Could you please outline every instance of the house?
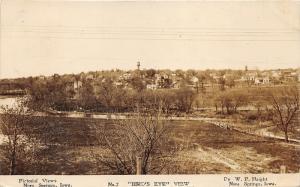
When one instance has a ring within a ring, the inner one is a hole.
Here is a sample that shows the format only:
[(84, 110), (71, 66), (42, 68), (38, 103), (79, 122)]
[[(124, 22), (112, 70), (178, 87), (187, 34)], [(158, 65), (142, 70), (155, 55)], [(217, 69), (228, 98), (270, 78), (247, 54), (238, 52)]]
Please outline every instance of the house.
[(172, 83), (172, 88), (177, 89), (181, 88), (180, 87), (180, 82), (178, 81), (176, 81)]
[(259, 77), (257, 78), (255, 78), (254, 81), (255, 84), (263, 84), (263, 78)]
[(257, 78), (257, 76), (258, 76), (256, 72), (249, 72), (247, 73), (245, 74), (247, 75), (242, 76), (240, 80), (240, 81), (244, 82), (248, 81), (247, 82), (249, 81), (254, 82), (256, 81), (254, 80), (256, 80), (257, 83), (258, 82), (260, 81), (255, 79), (258, 79)]
[(211, 73), (209, 74), (210, 76), (211, 77), (213, 78), (213, 80), (217, 81), (223, 76), (221, 76), (216, 73)]
[(161, 73), (157, 73), (154, 75), (156, 78), (167, 79), (170, 77), (167, 73), (163, 72), (159, 72)]
[(171, 88), (172, 86), (172, 82), (174, 81), (170, 78), (168, 77), (170, 76), (164, 73), (160, 74), (155, 74), (155, 86), (156, 84), (158, 88)]
[(78, 97), (79, 90), (82, 86), (82, 82), (81, 81), (74, 78), (71, 79), (66, 82), (66, 90), (68, 93), (72, 93), (74, 94), (72, 99), (77, 99)]
[(268, 77), (264, 77), (263, 80), (263, 84), (269, 84), (270, 82), (270, 78)]
[(73, 85), (74, 90), (77, 91), (79, 90), (77, 89), (79, 89), (83, 86), (82, 81), (78, 80), (74, 80)]
[(120, 81), (115, 81), (114, 84), (115, 86), (120, 87), (124, 84)]
[(200, 80), (196, 77), (194, 76), (190, 79), (191, 81), (194, 85), (198, 83), (199, 81)]
[(147, 89), (156, 90), (158, 87), (158, 85), (156, 84), (147, 84), (146, 87)]
[(128, 80), (132, 78), (132, 77), (131, 73), (125, 73), (119, 77), (119, 80)]
[(281, 73), (281, 78), (286, 82), (293, 82), (297, 81), (298, 77), (298, 73), (296, 72), (295, 72), (288, 70), (282, 70)]
[(256, 79), (255, 77), (254, 83), (258, 85), (261, 84), (269, 84), (270, 82), (270, 78), (268, 77), (257, 77)]
[(46, 80), (48, 78), (46, 76), (42, 75), (41, 75), (37, 77), (37, 79), (42, 80)]

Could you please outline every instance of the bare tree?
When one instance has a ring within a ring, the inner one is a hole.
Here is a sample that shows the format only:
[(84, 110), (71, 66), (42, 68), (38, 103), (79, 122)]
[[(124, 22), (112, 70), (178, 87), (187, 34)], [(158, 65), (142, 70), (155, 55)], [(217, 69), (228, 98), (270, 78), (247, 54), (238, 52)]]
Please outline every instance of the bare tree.
[(83, 86), (79, 89), (79, 93), (78, 102), (81, 107), (87, 110), (91, 110), (91, 109), (95, 108), (96, 98), (95, 94), (93, 90), (93, 87), (90, 82), (86, 81), (84, 83), (83, 81)]
[(10, 175), (16, 174), (16, 170), (18, 163), (22, 161), (20, 160), (24, 155), (27, 147), (26, 146), (27, 142), (28, 142), (26, 137), (25, 134), (26, 129), (25, 124), (28, 119), (26, 110), (23, 106), (19, 105), (16, 107), (9, 108), (8, 106), (4, 107), (1, 107), (1, 111), (2, 113), (0, 119), (0, 131), (6, 138), (6, 140), (4, 146), (4, 153), (6, 158), (9, 163), (9, 174), (12, 174)]
[(193, 104), (195, 100), (197, 95), (195, 91), (187, 87), (183, 87), (175, 91), (175, 105), (177, 106), (178, 110), (182, 112), (186, 112), (187, 114), (191, 112)]
[(159, 114), (155, 115), (142, 113), (138, 113), (135, 117), (128, 119), (117, 120), (113, 126), (100, 130), (95, 128), (98, 135), (99, 142), (105, 142), (104, 145), (105, 151), (100, 154), (95, 154), (95, 158), (99, 164), (104, 165), (115, 174), (136, 174), (136, 161), (137, 157), (142, 157), (141, 166), (142, 174), (157, 174), (163, 171), (174, 152), (170, 149), (168, 141), (168, 135), (170, 132), (170, 126), (160, 119)]
[(228, 114), (237, 113), (239, 107), (240, 107), (248, 103), (247, 99), (247, 95), (245, 92), (241, 91), (235, 91), (231, 90), (229, 91), (225, 91), (216, 96), (214, 102), (215, 102), (216, 112), (217, 112), (219, 104), (221, 109), (222, 114), (224, 114), (224, 108), (226, 108), (227, 115)]
[(284, 132), (286, 142), (290, 141), (289, 140), (288, 133), (295, 123), (295, 121), (294, 121), (297, 117), (297, 113), (299, 109), (299, 94), (298, 89), (295, 85), (291, 87), (286, 87), (278, 89), (277, 89), (271, 93), (270, 92), (271, 99), (271, 103), (272, 107), (270, 111), (272, 115), (272, 121), (278, 128), (279, 129)]
[(230, 94), (232, 98), (233, 107), (233, 111), (236, 113), (237, 113), (238, 107), (248, 104), (248, 94), (246, 92), (242, 91), (235, 91), (234, 93), (234, 91)]
[(128, 99), (127, 97), (128, 95), (126, 91), (124, 89), (120, 88), (113, 84), (113, 82), (114, 82), (112, 78), (105, 78), (104, 81), (98, 84), (98, 89), (96, 92), (96, 97), (100, 104), (104, 106), (106, 111), (111, 112), (116, 111), (114, 110), (119, 110), (123, 109), (125, 104), (124, 103), (125, 98)]
[(49, 137), (49, 130), (46, 130), (47, 122), (44, 118), (35, 116), (33, 115), (33, 111), (26, 107), (26, 99), (22, 98), (19, 98), (14, 106), (10, 107), (6, 106), (0, 106), (0, 134), (4, 135), (4, 140), (1, 147), (4, 158), (4, 168), (3, 173), (7, 173), (12, 175), (17, 174), (36, 174), (40, 168), (38, 164), (42, 162), (42, 158), (39, 154), (41, 150), (46, 148), (48, 146), (42, 142), (42, 138)]

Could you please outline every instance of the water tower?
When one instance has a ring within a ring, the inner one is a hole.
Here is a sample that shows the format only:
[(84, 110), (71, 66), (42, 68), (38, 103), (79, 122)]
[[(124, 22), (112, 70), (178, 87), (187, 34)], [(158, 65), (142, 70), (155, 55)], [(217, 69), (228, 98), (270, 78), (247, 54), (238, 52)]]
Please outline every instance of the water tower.
[(138, 60), (137, 65), (137, 69), (140, 70), (140, 62)]

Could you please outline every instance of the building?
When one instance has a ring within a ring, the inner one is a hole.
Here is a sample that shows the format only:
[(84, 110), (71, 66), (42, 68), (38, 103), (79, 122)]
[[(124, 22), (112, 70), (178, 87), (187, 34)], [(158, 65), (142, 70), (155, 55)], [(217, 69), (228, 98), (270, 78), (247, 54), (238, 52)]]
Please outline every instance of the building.
[(196, 77), (194, 75), (191, 79), (191, 81), (194, 85), (198, 83), (199, 81), (200, 80)]
[(270, 82), (270, 78), (268, 77), (257, 77), (256, 79), (255, 77), (254, 83), (258, 85), (261, 84), (269, 84)]
[(73, 85), (74, 90), (77, 91), (79, 90), (77, 89), (79, 89), (83, 86), (82, 81), (78, 80), (74, 80)]
[(159, 87), (158, 86), (157, 84), (148, 84), (147, 83), (146, 88), (151, 90), (155, 90)]

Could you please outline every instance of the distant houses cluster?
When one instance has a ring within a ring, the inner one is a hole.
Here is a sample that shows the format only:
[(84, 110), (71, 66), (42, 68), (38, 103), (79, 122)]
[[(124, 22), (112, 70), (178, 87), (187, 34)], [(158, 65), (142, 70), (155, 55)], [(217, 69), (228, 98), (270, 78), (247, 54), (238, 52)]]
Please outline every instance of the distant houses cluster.
[(253, 71), (248, 73), (245, 73), (245, 75), (241, 77), (241, 81), (248, 82), (246, 81), (251, 81), (256, 85), (262, 85), (277, 84), (281, 84), (289, 82), (296, 82), (300, 80), (300, 74), (299, 70), (273, 70), (269, 71), (265, 71), (261, 72), (257, 71)]
[(33, 79), (41, 81), (45, 81), (51, 79), (63, 79), (64, 82), (68, 91), (78, 92), (85, 84), (90, 84), (96, 92), (97, 88), (97, 85), (109, 81), (109, 83), (117, 87), (121, 87), (127, 89), (133, 89), (136, 83), (144, 89), (154, 90), (161, 89), (177, 89), (183, 86), (196, 89), (216, 85), (224, 84), (225, 87), (240, 86), (263, 86), (283, 84), (291, 82), (300, 82), (300, 68), (296, 69), (289, 69), (267, 70), (262, 71), (256, 70), (207, 70), (203, 71), (189, 70), (186, 71), (180, 70), (173, 71), (169, 70), (160, 70), (146, 69), (140, 70), (140, 66), (138, 69), (129, 71), (116, 70), (106, 71), (99, 71), (75, 74), (60, 75), (56, 74), (50, 77), (42, 76), (36, 77), (13, 79), (15, 80), (7, 79), (0, 80), (0, 90), (14, 90), (24, 89), (25, 82), (30, 82), (30, 79)]
[[(205, 77), (201, 76), (200, 77), (198, 73), (190, 75), (186, 72), (180, 75), (178, 73), (171, 71), (166, 72), (164, 71), (157, 71), (154, 75), (150, 77), (145, 74), (143, 70), (138, 71), (133, 71), (119, 72), (119, 75), (111, 78), (112, 84), (117, 87), (121, 87), (129, 89), (132, 89), (132, 83), (133, 79), (140, 79), (145, 89), (153, 90), (160, 89), (177, 89), (184, 85), (192, 88), (196, 88), (202, 85), (208, 86), (212, 84), (221, 84), (220, 81), (222, 78), (225, 82), (231, 80), (235, 86), (238, 85), (242, 86), (245, 85), (255, 85), (253, 86), (266, 85), (283, 84), (289, 82), (299, 82), (300, 78), (300, 74), (299, 70), (277, 70), (259, 71), (255, 70), (238, 72), (236, 71), (230, 71), (229, 73), (225, 73), (221, 74), (219, 71), (215, 71), (205, 74)], [(97, 83), (104, 83), (108, 78), (104, 76), (96, 76), (91, 73), (89, 74), (85, 74), (85, 76), (80, 76), (77, 78), (74, 77), (70, 83), (73, 87), (74, 91), (78, 91), (86, 82), (90, 82), (94, 84)]]

